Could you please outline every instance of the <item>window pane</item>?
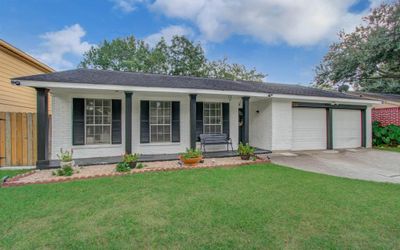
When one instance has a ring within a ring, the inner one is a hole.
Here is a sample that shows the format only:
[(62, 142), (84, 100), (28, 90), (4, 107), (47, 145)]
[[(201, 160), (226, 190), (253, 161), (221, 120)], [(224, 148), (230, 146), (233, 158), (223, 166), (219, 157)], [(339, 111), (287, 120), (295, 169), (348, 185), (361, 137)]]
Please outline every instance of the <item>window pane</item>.
[(93, 124), (94, 122), (94, 117), (92, 116), (87, 116), (86, 119), (86, 124)]
[(222, 104), (220, 103), (204, 103), (203, 106), (203, 113), (204, 133), (209, 133), (207, 134), (214, 133), (222, 133)]
[(95, 106), (102, 106), (102, 100), (100, 99), (96, 99), (95, 102)]
[(169, 142), (171, 139), (171, 134), (170, 130), (171, 122), (171, 102), (153, 101), (150, 104), (150, 138), (151, 142)]
[(111, 119), (112, 115), (111, 106), (111, 100), (93, 99), (86, 99), (86, 115), (85, 119), (86, 125), (86, 144), (98, 144), (111, 143), (111, 137), (110, 139), (111, 131)]

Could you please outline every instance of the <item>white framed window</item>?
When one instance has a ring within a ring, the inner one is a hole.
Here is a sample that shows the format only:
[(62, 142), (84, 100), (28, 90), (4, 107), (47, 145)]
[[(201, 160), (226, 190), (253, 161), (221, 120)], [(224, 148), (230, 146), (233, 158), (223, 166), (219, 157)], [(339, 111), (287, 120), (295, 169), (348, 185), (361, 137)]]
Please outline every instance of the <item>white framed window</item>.
[(111, 144), (111, 126), (112, 119), (111, 100), (105, 99), (85, 99), (85, 136), (86, 144)]
[(171, 133), (172, 135), (171, 128), (172, 112), (171, 108), (172, 104), (168, 101), (150, 101), (150, 113), (149, 111), (150, 119), (150, 142), (171, 142)]
[(217, 134), (222, 133), (222, 103), (209, 103), (205, 102), (204, 104), (203, 102), (203, 132), (206, 134)]

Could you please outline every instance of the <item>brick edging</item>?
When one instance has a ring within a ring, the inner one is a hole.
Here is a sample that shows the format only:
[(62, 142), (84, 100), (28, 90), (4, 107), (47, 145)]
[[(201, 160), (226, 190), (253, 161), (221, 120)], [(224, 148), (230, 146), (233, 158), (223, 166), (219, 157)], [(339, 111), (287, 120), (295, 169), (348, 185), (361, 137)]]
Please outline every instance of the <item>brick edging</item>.
[(181, 166), (165, 168), (161, 167), (153, 168), (134, 169), (129, 172), (123, 173), (119, 172), (115, 172), (107, 174), (99, 174), (90, 176), (70, 177), (66, 177), (62, 179), (58, 178), (59, 179), (52, 179), (40, 181), (18, 182), (17, 181), (22, 178), (33, 174), (36, 172), (35, 170), (22, 174), (13, 177), (9, 179), (4, 183), (3, 182), (2, 187), (13, 187), (34, 184), (44, 184), (55, 183), (68, 182), (78, 180), (90, 179), (108, 177), (129, 175), (145, 173), (150, 172), (154, 172), (175, 171), (180, 170), (201, 169), (223, 167), (233, 167), (251, 165), (264, 163), (268, 163), (272, 162), (268, 159), (262, 159), (258, 158), (256, 161), (250, 162), (245, 162), (237, 164), (231, 164), (231, 163), (216, 165), (198, 166), (200, 165), (188, 166)]

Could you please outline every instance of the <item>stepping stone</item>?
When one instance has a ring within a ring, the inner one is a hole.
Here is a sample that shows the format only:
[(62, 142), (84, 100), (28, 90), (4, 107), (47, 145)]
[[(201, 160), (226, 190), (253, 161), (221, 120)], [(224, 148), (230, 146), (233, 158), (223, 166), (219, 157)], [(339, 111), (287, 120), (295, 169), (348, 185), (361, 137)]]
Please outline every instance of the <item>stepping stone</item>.
[(352, 152), (358, 152), (361, 150), (357, 149), (347, 149), (347, 151)]
[(339, 153), (339, 151), (333, 150), (326, 150), (324, 151), (323, 152), (323, 153), (334, 154)]
[(287, 152), (282, 152), (284, 153), (280, 153), (280, 155), (292, 157), (297, 156), (299, 155), (293, 153)]

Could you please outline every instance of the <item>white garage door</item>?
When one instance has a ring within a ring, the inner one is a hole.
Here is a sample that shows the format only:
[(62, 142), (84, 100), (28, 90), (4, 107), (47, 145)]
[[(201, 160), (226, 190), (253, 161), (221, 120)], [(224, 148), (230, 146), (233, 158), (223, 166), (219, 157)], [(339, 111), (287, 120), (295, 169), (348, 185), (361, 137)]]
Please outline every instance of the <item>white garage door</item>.
[(308, 108), (293, 108), (292, 117), (293, 128), (292, 141), (292, 150), (307, 150), (322, 149), (326, 149), (327, 145), (326, 115), (326, 109)]
[(362, 133), (361, 128), (361, 110), (347, 110), (333, 109), (333, 148), (354, 148), (361, 147), (361, 137)]

